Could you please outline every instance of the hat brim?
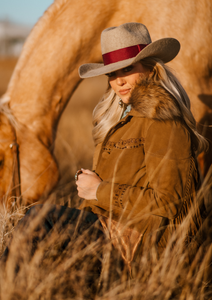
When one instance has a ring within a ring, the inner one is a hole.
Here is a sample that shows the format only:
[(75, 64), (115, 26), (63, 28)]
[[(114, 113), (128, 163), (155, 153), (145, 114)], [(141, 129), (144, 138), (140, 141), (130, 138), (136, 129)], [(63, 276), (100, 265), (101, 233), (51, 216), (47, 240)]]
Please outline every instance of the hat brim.
[(180, 45), (179, 41), (173, 38), (163, 38), (151, 43), (138, 53), (135, 57), (131, 58), (107, 65), (105, 65), (102, 63), (90, 63), (81, 65), (79, 69), (79, 76), (82, 78), (88, 78), (97, 76), (107, 74), (126, 67), (143, 59), (149, 57), (155, 57), (161, 59), (165, 63), (170, 61), (178, 54), (180, 49)]

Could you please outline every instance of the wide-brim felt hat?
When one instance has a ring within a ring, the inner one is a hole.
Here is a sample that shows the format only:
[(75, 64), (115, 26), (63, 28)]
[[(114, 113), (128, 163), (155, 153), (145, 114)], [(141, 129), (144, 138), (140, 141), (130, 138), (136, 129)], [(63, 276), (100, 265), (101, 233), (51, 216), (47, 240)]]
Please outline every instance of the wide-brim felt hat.
[(174, 38), (163, 38), (152, 42), (150, 35), (145, 25), (134, 22), (129, 22), (116, 27), (111, 27), (104, 30), (101, 35), (101, 44), (103, 63), (89, 63), (81, 65), (79, 69), (79, 76), (82, 78), (88, 78), (110, 73), (128, 66), (148, 57), (155, 57), (161, 59), (165, 63), (171, 61), (178, 53), (180, 49), (180, 44), (178, 40)]

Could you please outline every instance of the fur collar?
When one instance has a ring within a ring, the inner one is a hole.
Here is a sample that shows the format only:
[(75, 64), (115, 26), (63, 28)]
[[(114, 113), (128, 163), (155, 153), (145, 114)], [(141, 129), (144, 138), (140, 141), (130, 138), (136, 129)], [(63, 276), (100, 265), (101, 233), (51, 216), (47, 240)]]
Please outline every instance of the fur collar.
[(179, 106), (175, 98), (166, 90), (162, 87), (160, 83), (156, 83), (150, 79), (145, 79), (140, 81), (137, 85), (132, 92), (130, 99), (130, 103), (135, 110), (143, 117), (160, 120), (172, 120), (182, 118), (182, 114), (180, 110)]

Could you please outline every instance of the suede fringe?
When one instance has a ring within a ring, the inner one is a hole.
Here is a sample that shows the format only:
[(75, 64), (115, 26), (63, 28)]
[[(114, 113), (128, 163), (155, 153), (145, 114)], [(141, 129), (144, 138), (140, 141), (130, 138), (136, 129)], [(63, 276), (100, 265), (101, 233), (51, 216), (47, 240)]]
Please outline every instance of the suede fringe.
[[(184, 200), (181, 210), (179, 214), (174, 220), (170, 221), (172, 227), (173, 224), (174, 228), (175, 228), (180, 224), (181, 224), (187, 214), (189, 217), (189, 227), (187, 231), (188, 231), (188, 238), (187, 242), (189, 243), (196, 234), (198, 231), (201, 225), (201, 215), (197, 199), (196, 198), (196, 187), (198, 183), (198, 173), (195, 160), (192, 156), (190, 162), (190, 168), (188, 178)], [(192, 184), (193, 186), (190, 185)], [(192, 206), (192, 211), (191, 209)]]

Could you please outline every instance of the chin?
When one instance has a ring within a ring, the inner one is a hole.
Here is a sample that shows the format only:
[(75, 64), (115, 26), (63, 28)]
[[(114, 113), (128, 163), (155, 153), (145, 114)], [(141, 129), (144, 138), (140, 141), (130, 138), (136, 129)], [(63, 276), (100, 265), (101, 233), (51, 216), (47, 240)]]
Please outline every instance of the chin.
[(129, 98), (127, 99), (122, 99), (122, 102), (127, 105), (129, 104)]

